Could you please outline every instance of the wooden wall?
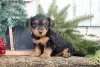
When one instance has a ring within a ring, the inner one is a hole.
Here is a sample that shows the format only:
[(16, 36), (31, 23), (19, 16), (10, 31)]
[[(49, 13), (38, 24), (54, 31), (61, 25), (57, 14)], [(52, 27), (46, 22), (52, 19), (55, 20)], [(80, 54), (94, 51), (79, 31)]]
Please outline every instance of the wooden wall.
[[(100, 18), (99, 20), (100, 14), (100, 0), (56, 0), (57, 5), (59, 6), (59, 11), (61, 9), (66, 5), (70, 4), (70, 8), (68, 10), (68, 16), (67, 20), (72, 19), (79, 16), (86, 15), (94, 15), (94, 18), (91, 20), (89, 20), (82, 22), (79, 23), (79, 26), (100, 26)], [(31, 16), (32, 16), (36, 14), (37, 6), (39, 3), (42, 5), (46, 13), (49, 6), (52, 1), (53, 0), (34, 0), (31, 2), (26, 4), (26, 9), (28, 12), (30, 17)]]

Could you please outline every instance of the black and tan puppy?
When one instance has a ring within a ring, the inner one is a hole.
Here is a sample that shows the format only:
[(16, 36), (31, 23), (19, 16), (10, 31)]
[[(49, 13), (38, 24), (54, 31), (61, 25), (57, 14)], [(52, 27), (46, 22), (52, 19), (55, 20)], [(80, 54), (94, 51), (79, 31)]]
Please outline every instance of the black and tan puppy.
[(73, 48), (72, 49), (72, 45), (61, 36), (60, 33), (56, 32), (51, 29), (52, 23), (53, 25), (51, 18), (47, 17), (44, 15), (39, 14), (35, 16), (30, 18), (29, 21), (29, 25), (31, 29), (32, 33), (32, 39), (34, 43), (35, 49), (34, 48), (34, 53), (31, 55), (36, 57), (39, 56), (43, 58), (49, 58), (51, 56), (58, 56), (59, 55), (60, 56), (67, 57), (71, 56)]

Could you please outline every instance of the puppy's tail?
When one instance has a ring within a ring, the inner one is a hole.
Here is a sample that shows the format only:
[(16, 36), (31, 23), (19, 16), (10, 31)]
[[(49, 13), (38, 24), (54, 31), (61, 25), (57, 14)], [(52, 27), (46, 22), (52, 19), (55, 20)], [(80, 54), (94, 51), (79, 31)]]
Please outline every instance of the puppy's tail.
[(80, 51), (73, 50), (72, 55), (75, 56), (83, 57), (86, 56), (86, 53), (84, 53)]
[(75, 52), (74, 51), (73, 56), (77, 56), (82, 57), (86, 56), (86, 54), (81, 52)]

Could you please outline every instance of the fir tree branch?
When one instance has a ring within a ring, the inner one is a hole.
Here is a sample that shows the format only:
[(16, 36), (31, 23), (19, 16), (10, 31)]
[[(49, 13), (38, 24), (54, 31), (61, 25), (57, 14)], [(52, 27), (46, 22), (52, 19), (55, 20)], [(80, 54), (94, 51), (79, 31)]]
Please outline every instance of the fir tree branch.
[(56, 2), (57, 1), (53, 0), (48, 10), (47, 16), (51, 17), (52, 13), (53, 13), (56, 6)]
[(38, 5), (37, 15), (38, 14), (44, 14), (44, 13), (43, 9), (41, 5)]
[(70, 20), (65, 23), (73, 23), (77, 22), (78, 24), (78, 22), (87, 20), (93, 18), (93, 15), (86, 15), (78, 17), (76, 19)]
[(64, 29), (64, 27), (69, 28), (77, 28), (78, 27), (78, 23), (81, 21), (83, 21), (93, 18), (93, 15), (87, 15), (89, 16), (84, 15), (86, 16), (82, 16), (75, 18), (77, 19), (70, 20), (66, 22), (65, 23), (63, 27)]
[[(58, 14), (55, 18), (57, 18), (64, 15), (68, 15), (65, 13), (67, 13), (67, 9), (70, 7), (70, 3), (69, 5), (64, 7)], [(66, 16), (62, 17), (64, 18), (65, 17), (66, 19)]]

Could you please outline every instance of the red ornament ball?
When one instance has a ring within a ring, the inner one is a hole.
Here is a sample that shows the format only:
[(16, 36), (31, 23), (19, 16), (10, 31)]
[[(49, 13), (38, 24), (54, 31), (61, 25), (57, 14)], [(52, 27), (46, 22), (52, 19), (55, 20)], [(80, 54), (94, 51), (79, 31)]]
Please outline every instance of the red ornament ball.
[(3, 38), (0, 37), (0, 56), (4, 55), (6, 52), (6, 45), (3, 39)]

